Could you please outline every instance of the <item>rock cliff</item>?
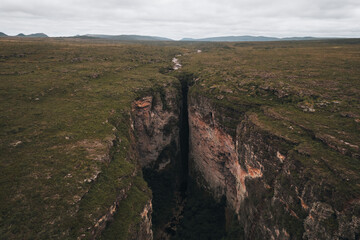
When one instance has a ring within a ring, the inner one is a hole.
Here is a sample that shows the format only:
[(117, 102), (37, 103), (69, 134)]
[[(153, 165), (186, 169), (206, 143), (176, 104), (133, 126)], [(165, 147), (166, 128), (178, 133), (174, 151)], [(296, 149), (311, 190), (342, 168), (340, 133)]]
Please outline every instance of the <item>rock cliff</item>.
[(180, 89), (174, 86), (164, 86), (157, 90), (156, 90), (150, 95), (141, 98), (133, 103), (132, 108), (132, 128), (137, 141), (135, 143), (137, 152), (139, 155), (139, 162), (142, 167), (156, 167), (156, 169), (160, 171), (170, 164), (172, 159), (164, 153), (173, 145), (178, 149), (179, 141), (179, 123), (180, 107), (179, 103)]
[[(358, 239), (360, 223), (359, 212), (359, 203), (356, 199), (344, 205), (334, 186), (328, 183), (326, 178), (312, 176), (311, 169), (301, 159), (305, 155), (293, 150), (298, 143), (271, 130), (261, 121), (255, 112), (241, 112), (233, 117), (228, 113), (235, 110), (217, 105), (211, 99), (197, 94), (189, 94), (190, 156), (189, 163), (191, 176), (201, 186), (211, 192), (216, 199), (220, 200), (222, 196), (226, 197), (228, 208), (236, 214), (239, 226), (243, 226), (245, 239)], [(230, 128), (225, 123), (227, 117), (235, 124), (236, 128)]]
[[(180, 183), (181, 168), (180, 151), (180, 131), (181, 89), (179, 83), (172, 83), (152, 90), (148, 93), (141, 94), (144, 95), (132, 104), (132, 112), (131, 116), (132, 122), (131, 126), (134, 133), (135, 139), (134, 143), (136, 151), (139, 156), (139, 164), (143, 171), (144, 178), (147, 182), (153, 193), (152, 204), (156, 210), (151, 218), (147, 218), (147, 222), (152, 222), (154, 233), (156, 239), (169, 237), (165, 230), (169, 226), (178, 198), (176, 192)], [(150, 231), (146, 230), (147, 234)]]
[[(347, 177), (333, 171), (334, 176), (327, 178), (321, 167), (328, 162), (319, 152), (323, 150), (323, 146), (314, 152), (307, 144), (318, 139), (302, 142), (297, 138), (282, 132), (272, 126), (272, 121), (279, 122), (280, 118), (265, 107), (259, 109), (250, 107), (236, 108), (220, 103), (222, 99), (214, 100), (195, 91), (190, 91), (187, 101), (183, 101), (179, 85), (168, 85), (160, 88), (134, 102), (132, 106), (132, 128), (136, 139), (135, 146), (145, 178), (153, 192), (153, 204), (156, 210), (153, 216), (154, 239), (171, 239), (169, 232), (177, 232), (171, 219), (179, 219), (174, 210), (183, 199), (179, 196), (179, 188), (182, 182), (185, 158), (181, 152), (184, 130), (182, 109), (188, 108), (189, 138), (189, 155), (188, 164), (189, 178), (204, 190), (210, 193), (219, 202), (226, 198), (227, 229), (238, 228), (237, 238), (252, 239), (358, 239), (360, 222), (359, 212), (360, 201), (356, 198), (348, 196), (349, 201), (345, 202), (342, 194), (348, 192), (351, 184), (333, 182), (337, 181), (350, 181)], [(151, 217), (144, 217), (143, 236), (150, 236)], [(300, 129), (297, 134), (309, 134), (294, 123), (290, 131)], [(354, 174), (348, 170), (348, 177), (352, 178)], [(185, 102), (186, 106), (181, 106)]]

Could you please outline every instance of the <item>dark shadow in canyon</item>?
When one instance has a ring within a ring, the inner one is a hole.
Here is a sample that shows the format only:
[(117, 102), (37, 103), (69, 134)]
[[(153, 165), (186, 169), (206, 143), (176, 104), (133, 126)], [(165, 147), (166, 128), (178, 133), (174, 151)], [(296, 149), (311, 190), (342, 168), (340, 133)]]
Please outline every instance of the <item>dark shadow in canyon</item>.
[(221, 239), (226, 236), (225, 229), (225, 198), (221, 201), (215, 201), (211, 195), (199, 187), (192, 180), (189, 175), (189, 130), (188, 107), (188, 92), (195, 75), (188, 73), (179, 73), (177, 76), (181, 84), (182, 96), (181, 95), (179, 130), (179, 150), (176, 143), (173, 143), (162, 151), (158, 160), (167, 159), (171, 159), (173, 166), (163, 171), (157, 171), (151, 168), (144, 168), (143, 173), (144, 177), (153, 193), (153, 208), (152, 221), (153, 225), (154, 239), (174, 239), (178, 240), (183, 239)]
[(188, 107), (188, 93), (189, 87), (194, 75), (185, 73), (178, 76), (181, 86), (182, 97), (182, 101), (180, 115), (180, 131), (179, 135), (180, 141), (181, 163), (181, 179), (180, 192), (185, 199), (188, 187), (189, 159), (189, 130)]

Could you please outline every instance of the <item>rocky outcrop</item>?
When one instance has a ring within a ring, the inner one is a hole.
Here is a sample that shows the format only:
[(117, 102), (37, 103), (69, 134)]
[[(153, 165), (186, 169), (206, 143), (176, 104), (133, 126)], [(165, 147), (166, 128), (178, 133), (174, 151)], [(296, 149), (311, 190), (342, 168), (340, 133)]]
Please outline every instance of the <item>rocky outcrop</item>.
[(336, 194), (331, 184), (327, 184), (326, 179), (309, 177), (309, 170), (292, 150), (295, 143), (288, 139), (268, 130), (263, 126), (256, 113), (242, 113), (240, 117), (231, 119), (231, 121), (236, 123), (236, 129), (231, 129), (223, 123), (225, 110), (206, 97), (190, 95), (189, 100), (190, 154), (189, 163), (190, 175), (198, 184), (212, 193), (215, 198), (219, 200), (225, 195), (227, 202), (227, 207), (236, 214), (240, 225), (244, 228), (245, 239), (358, 239), (360, 234), (359, 223), (359, 201), (353, 201), (344, 208), (339, 206), (334, 194)]
[[(140, 166), (143, 170), (144, 177), (152, 191), (153, 195), (151, 206), (153, 205), (157, 212), (151, 219), (151, 213), (145, 209), (144, 214), (143, 223), (140, 225), (141, 229), (147, 229), (142, 236), (136, 236), (136, 239), (151, 239), (148, 237), (154, 233), (154, 238), (159, 239), (161, 235), (167, 237), (168, 233), (165, 230), (173, 217), (171, 213), (175, 207), (177, 186), (180, 185), (181, 166), (180, 153), (180, 131), (181, 89), (180, 84), (172, 83), (157, 88), (153, 91), (133, 103), (131, 116), (132, 126), (135, 138), (134, 144), (138, 157)], [(151, 225), (154, 227), (151, 232)]]
[[(170, 204), (166, 210), (158, 211), (159, 215), (153, 217), (154, 225), (155, 239), (171, 237), (166, 232), (167, 227), (173, 223), (165, 212), (173, 212), (176, 192), (176, 184), (180, 185), (179, 171), (189, 168), (189, 177), (213, 195), (219, 201), (225, 197), (229, 224), (233, 225), (230, 215), (234, 213), (245, 239), (358, 239), (360, 232), (359, 201), (355, 199), (345, 204), (340, 203), (342, 198), (336, 198), (336, 188), (323, 177), (313, 177), (311, 169), (301, 159), (300, 155), (307, 155), (300, 150), (294, 151), (298, 143), (268, 128), (260, 119), (258, 113), (248, 111), (233, 113), (237, 110), (214, 102), (209, 98), (199, 95), (189, 95), (188, 100), (189, 141), (189, 167), (182, 169), (184, 157), (180, 157), (181, 133), (182, 122), (180, 113), (182, 106), (180, 87), (168, 85), (133, 102), (131, 115), (132, 129), (136, 139), (134, 146), (141, 167), (146, 170), (144, 176), (154, 193), (153, 200), (154, 208), (158, 210), (165, 205)], [(139, 230), (134, 239), (152, 239), (151, 201), (145, 206)]]
[(242, 167), (239, 161), (235, 142), (232, 137), (221, 128), (217, 123), (215, 119), (216, 112), (206, 99), (199, 98), (198, 100), (201, 105), (194, 104), (194, 99), (190, 100), (189, 113), (190, 137), (190, 168), (192, 172), (192, 176), (196, 179), (200, 180), (200, 183), (212, 192), (218, 200), (225, 194), (228, 202), (238, 214), (240, 206), (246, 195), (246, 191), (245, 178), (257, 178), (262, 176), (261, 164), (250, 162), (254, 155), (249, 148), (247, 159)]
[(152, 203), (150, 200), (144, 207), (144, 208), (141, 214), (141, 221), (139, 225), (138, 230), (135, 235), (130, 239), (139, 240), (152, 240), (153, 238), (152, 223), (151, 219), (152, 209)]
[[(151, 175), (163, 174), (164, 172), (173, 171), (176, 164), (175, 156), (179, 155), (179, 121), (181, 97), (180, 88), (176, 83), (165, 85), (147, 92), (144, 97), (138, 99), (132, 103), (132, 108), (130, 118), (130, 122), (131, 128), (129, 132), (130, 142), (131, 142), (127, 158), (132, 160), (138, 163), (134, 170), (127, 178), (134, 178), (141, 174), (141, 169), (147, 169), (151, 171)], [(89, 239), (96, 239), (105, 233), (106, 235), (106, 228), (115, 221), (116, 215), (124, 202), (135, 192), (130, 190), (138, 187), (131, 180), (127, 186), (119, 190), (116, 198), (104, 214), (96, 219), (89, 235)], [(152, 221), (153, 203), (151, 199), (144, 203), (143, 209), (138, 216), (140, 220), (133, 225), (129, 224), (128, 234), (127, 239), (149, 240), (153, 239), (153, 226)], [(109, 163), (112, 157), (110, 152), (115, 152), (119, 140), (114, 137), (106, 140), (112, 143), (108, 147), (97, 142), (84, 141), (79, 143), (80, 146), (85, 147), (91, 157)], [(100, 155), (96, 154), (98, 149), (103, 150), (107, 154)], [(79, 239), (87, 238), (86, 234), (82, 234)], [(149, 190), (146, 188), (141, 188), (144, 194)], [(92, 180), (85, 180), (88, 182), (96, 181), (96, 177)]]
[(93, 227), (93, 229), (91, 233), (91, 239), (95, 239), (99, 237), (106, 227), (107, 224), (113, 220), (114, 215), (118, 209), (120, 202), (126, 198), (127, 198), (127, 193), (130, 189), (132, 186), (130, 183), (127, 187), (121, 190), (120, 191), (116, 199), (113, 204), (109, 207), (108, 212), (97, 220), (97, 221)]
[[(332, 206), (326, 203), (320, 202), (313, 203), (309, 213), (304, 222), (304, 226), (305, 230), (304, 237), (306, 239), (319, 239), (319, 237), (326, 239), (359, 239), (359, 235), (360, 221), (359, 215), (356, 216), (356, 204), (350, 204), (350, 209), (340, 212), (335, 210)], [(359, 209), (359, 201), (357, 204), (357, 209)]]
[(155, 164), (158, 170), (164, 169), (171, 161), (171, 159), (165, 156), (160, 156), (164, 151), (172, 146), (178, 149), (179, 141), (179, 123), (180, 107), (179, 103), (180, 89), (179, 87), (166, 85), (158, 91), (154, 91), (153, 95), (149, 95), (141, 98), (133, 103), (132, 108), (132, 127), (136, 140), (136, 148), (139, 155), (139, 162), (142, 167), (148, 167)]

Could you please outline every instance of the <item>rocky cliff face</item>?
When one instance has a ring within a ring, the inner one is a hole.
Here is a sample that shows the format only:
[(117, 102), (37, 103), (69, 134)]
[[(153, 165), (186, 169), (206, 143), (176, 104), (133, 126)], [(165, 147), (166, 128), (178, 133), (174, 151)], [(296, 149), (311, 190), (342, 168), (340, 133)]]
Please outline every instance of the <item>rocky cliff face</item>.
[[(354, 200), (344, 203), (341, 196), (337, 196), (337, 189), (323, 177), (313, 177), (311, 167), (301, 158), (309, 158), (310, 153), (297, 147), (298, 142), (270, 129), (260, 118), (256, 111), (239, 112), (233, 114), (235, 110), (217, 103), (206, 97), (189, 93), (188, 102), (189, 142), (189, 176), (200, 186), (208, 191), (219, 201), (224, 197), (226, 198), (228, 225), (235, 225), (230, 217), (233, 213), (236, 217), (236, 225), (243, 230), (243, 238), (248, 239), (358, 239), (360, 231), (359, 200)], [(132, 129), (135, 137), (134, 147), (146, 179), (153, 192), (153, 202), (149, 202), (144, 209), (138, 231), (132, 239), (151, 239), (153, 235), (151, 228), (153, 223), (154, 239), (171, 238), (168, 232), (177, 202), (182, 199), (175, 197), (181, 183), (182, 155), (180, 151), (181, 125), (181, 97), (180, 86), (167, 85), (133, 102), (131, 115)], [(157, 212), (151, 217), (152, 203)]]
[(358, 199), (348, 203), (345, 207), (340, 207), (333, 188), (324, 178), (319, 182), (315, 182), (309, 176), (309, 169), (304, 166), (292, 149), (294, 142), (266, 129), (255, 113), (242, 113), (239, 119), (230, 119), (237, 123), (236, 133), (221, 123), (224, 117), (224, 111), (205, 97), (190, 95), (189, 100), (190, 151), (190, 167), (191, 176), (198, 184), (211, 192), (217, 200), (226, 195), (228, 209), (229, 208), (236, 213), (239, 223), (244, 229), (245, 239), (358, 239), (360, 231), (359, 204)]
[(165, 86), (159, 91), (155, 92), (151, 95), (146, 96), (134, 102), (132, 106), (132, 127), (136, 140), (136, 148), (139, 155), (139, 162), (142, 167), (154, 167), (158, 170), (164, 169), (171, 161), (170, 156), (166, 156), (166, 150), (172, 147), (178, 149), (179, 141), (179, 116), (180, 112), (179, 101), (180, 91), (179, 87), (171, 86)]
[(165, 230), (169, 224), (176, 201), (176, 187), (179, 183), (179, 178), (181, 165), (180, 156), (180, 130), (181, 90), (180, 85), (173, 84), (167, 85), (156, 89), (152, 92), (134, 102), (132, 106), (132, 127), (135, 138), (134, 144), (139, 160), (139, 164), (143, 170), (144, 178), (147, 182), (153, 193), (152, 204), (156, 212), (151, 219), (151, 210), (146, 212), (146, 207), (144, 216), (149, 216), (144, 218), (140, 228), (143, 234), (135, 237), (134, 239), (150, 239), (153, 233), (150, 227), (152, 224), (156, 240), (168, 235)]

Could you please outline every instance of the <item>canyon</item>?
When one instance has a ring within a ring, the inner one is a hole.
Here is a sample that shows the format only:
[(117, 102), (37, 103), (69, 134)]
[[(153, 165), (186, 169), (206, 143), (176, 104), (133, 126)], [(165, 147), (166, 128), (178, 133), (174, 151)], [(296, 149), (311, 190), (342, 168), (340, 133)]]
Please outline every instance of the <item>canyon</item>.
[[(218, 107), (209, 97), (192, 94), (191, 87), (188, 97), (188, 85), (196, 79), (191, 73), (178, 76), (182, 84), (181, 91), (179, 86), (171, 87), (166, 85), (162, 99), (158, 93), (152, 96), (145, 96), (133, 104), (133, 124), (136, 138), (140, 140), (136, 144), (140, 154), (140, 163), (145, 169), (145, 178), (153, 190), (154, 200), (160, 195), (168, 194), (167, 204), (163, 198), (162, 203), (172, 208), (167, 218), (174, 218), (169, 222), (156, 224), (159, 229), (155, 239), (170, 239), (176, 235), (176, 225), (184, 213), (185, 194), (193, 194), (192, 188), (208, 193), (218, 203), (225, 200), (225, 206), (217, 208), (224, 213), (225, 229), (237, 228), (235, 235), (228, 234), (229, 238), (245, 239), (358, 239), (360, 219), (356, 212), (359, 202), (354, 201), (342, 209), (337, 208), (338, 199), (332, 197), (331, 188), (324, 180), (319, 184), (310, 179), (296, 153), (291, 149), (297, 144), (289, 139), (268, 130), (261, 122), (256, 113), (238, 113), (234, 116), (225, 114), (236, 109)], [(153, 185), (165, 180), (169, 186), (160, 189)], [(235, 128), (222, 125), (224, 121), (236, 123)], [(146, 178), (150, 171), (158, 180)], [(200, 235), (196, 237), (201, 239), (206, 237)], [(187, 186), (188, 182), (194, 186)]]
[(1, 173), (0, 235), (6, 239), (235, 239), (359, 239), (360, 233), (359, 95), (360, 47), (358, 40), (344, 40), (297, 42), (240, 43), (137, 43), (97, 42), (90, 39), (0, 39), (1, 114)]

